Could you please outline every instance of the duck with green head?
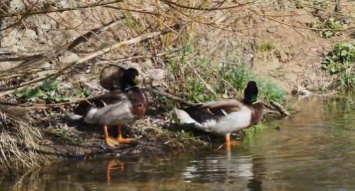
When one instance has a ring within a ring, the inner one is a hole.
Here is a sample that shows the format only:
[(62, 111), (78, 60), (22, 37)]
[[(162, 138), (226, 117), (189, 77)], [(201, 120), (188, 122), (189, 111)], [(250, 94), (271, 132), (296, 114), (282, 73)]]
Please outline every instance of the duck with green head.
[(257, 85), (255, 81), (249, 81), (244, 91), (244, 97), (241, 102), (235, 99), (228, 99), (216, 101), (212, 101), (196, 106), (186, 108), (178, 109), (176, 108), (174, 109), (177, 117), (181, 123), (188, 124), (193, 124), (197, 128), (208, 132), (225, 136), (226, 149), (229, 150), (231, 145), (230, 138), (230, 134), (237, 131), (251, 126), (257, 124), (261, 120), (263, 111), (263, 104), (257, 101), (258, 89)]
[[(112, 147), (121, 143), (130, 143), (136, 141), (133, 139), (123, 139), (121, 131), (121, 126), (125, 124), (132, 123), (136, 120), (144, 116), (148, 108), (148, 101), (145, 94), (143, 92), (138, 86), (138, 80), (139, 72), (134, 68), (128, 68), (124, 72), (121, 78), (115, 80), (121, 80), (120, 85), (120, 89), (111, 89), (111, 91), (105, 94), (82, 101), (74, 110), (74, 113), (81, 116), (85, 123), (104, 125), (104, 134), (106, 143)], [(111, 138), (108, 133), (108, 126), (118, 126), (118, 137), (115, 139)]]

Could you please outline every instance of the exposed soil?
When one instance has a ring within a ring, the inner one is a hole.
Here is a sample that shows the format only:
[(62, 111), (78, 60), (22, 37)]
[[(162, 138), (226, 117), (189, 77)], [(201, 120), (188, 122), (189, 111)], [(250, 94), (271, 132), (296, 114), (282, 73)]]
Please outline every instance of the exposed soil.
[[(300, 85), (312, 90), (325, 90), (329, 89), (333, 81), (334, 77), (328, 75), (320, 68), (320, 64), (328, 53), (336, 43), (351, 41), (351, 35), (353, 31), (344, 31), (341, 35), (330, 38), (323, 38), (316, 32), (305, 27), (306, 23), (319, 21), (319, 17), (304, 9), (287, 9), (279, 12), (271, 9), (263, 11), (265, 15), (272, 15), (271, 19), (263, 18), (257, 18), (253, 19), (252, 30), (242, 33), (254, 36), (256, 45), (269, 42), (276, 47), (270, 52), (260, 52), (255, 54), (253, 68), (255, 72), (263, 76), (266, 76), (279, 84), (289, 93), (294, 85)], [(344, 5), (343, 10), (345, 15), (354, 16), (354, 12), (352, 7)]]

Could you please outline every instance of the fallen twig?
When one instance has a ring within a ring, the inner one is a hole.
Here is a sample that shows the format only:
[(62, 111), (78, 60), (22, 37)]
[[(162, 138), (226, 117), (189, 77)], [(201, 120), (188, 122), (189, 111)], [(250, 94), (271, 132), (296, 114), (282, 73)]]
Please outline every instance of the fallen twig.
[(275, 109), (277, 109), (282, 116), (290, 116), (291, 114), (280, 104), (276, 102), (271, 100), (270, 103)]

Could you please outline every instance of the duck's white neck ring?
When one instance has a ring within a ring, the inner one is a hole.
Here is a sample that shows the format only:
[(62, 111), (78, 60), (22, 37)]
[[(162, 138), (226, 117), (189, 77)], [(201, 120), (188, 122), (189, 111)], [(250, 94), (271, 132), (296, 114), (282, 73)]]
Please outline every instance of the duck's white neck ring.
[(124, 89), (124, 91), (126, 91), (139, 86), (135, 85), (135, 86), (131, 86), (127, 88)]

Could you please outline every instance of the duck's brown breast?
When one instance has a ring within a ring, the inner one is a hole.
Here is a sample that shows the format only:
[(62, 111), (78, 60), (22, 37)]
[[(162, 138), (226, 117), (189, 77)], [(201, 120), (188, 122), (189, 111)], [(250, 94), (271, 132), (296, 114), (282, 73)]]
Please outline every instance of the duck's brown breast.
[(251, 125), (255, 125), (255, 124), (259, 123), (262, 118), (263, 110), (264, 107), (262, 103), (258, 102), (259, 103), (255, 103), (250, 107), (252, 111), (251, 121)]
[(128, 97), (132, 105), (131, 108), (132, 113), (135, 117), (136, 119), (141, 118), (144, 116), (147, 111), (149, 106), (148, 101), (146, 96), (141, 90), (137, 89), (136, 89), (134, 90), (133, 90), (128, 93)]

